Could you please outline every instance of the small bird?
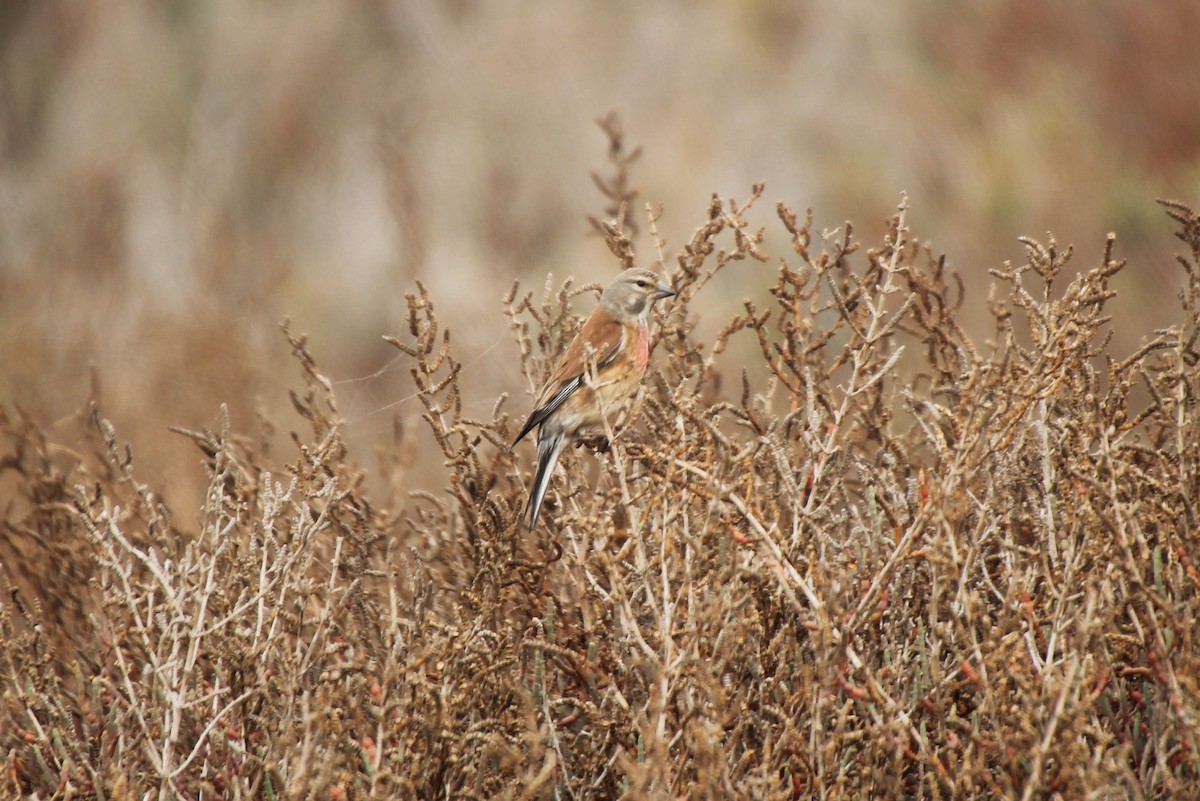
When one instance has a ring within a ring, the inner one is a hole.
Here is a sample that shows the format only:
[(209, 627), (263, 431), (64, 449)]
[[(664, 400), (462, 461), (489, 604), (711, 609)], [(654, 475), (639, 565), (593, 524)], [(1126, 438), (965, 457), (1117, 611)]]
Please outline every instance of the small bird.
[(567, 445), (586, 441), (603, 434), (606, 416), (610, 426), (618, 425), (645, 372), (649, 359), (648, 315), (655, 301), (677, 294), (670, 288), (660, 284), (655, 273), (646, 269), (626, 269), (603, 292), (600, 301), (567, 349), (540, 393), (536, 407), (513, 442), (513, 447), (534, 428), (538, 427), (538, 461), (527, 507), (528, 524), (531, 529), (536, 525), (550, 476), (561, 452)]

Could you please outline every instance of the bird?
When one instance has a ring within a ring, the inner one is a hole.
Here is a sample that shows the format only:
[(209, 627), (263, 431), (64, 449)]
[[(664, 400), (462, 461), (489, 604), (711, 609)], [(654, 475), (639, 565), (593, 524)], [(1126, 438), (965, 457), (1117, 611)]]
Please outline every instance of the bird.
[(526, 509), (526, 517), (530, 530), (536, 525), (550, 477), (561, 453), (569, 445), (603, 438), (606, 419), (610, 427), (620, 424), (629, 401), (638, 389), (649, 361), (649, 340), (648, 317), (655, 302), (677, 294), (673, 289), (660, 283), (655, 273), (649, 269), (629, 268), (617, 276), (603, 291), (600, 300), (562, 356), (539, 394), (535, 408), (512, 443), (514, 448), (533, 428), (538, 427), (538, 459)]

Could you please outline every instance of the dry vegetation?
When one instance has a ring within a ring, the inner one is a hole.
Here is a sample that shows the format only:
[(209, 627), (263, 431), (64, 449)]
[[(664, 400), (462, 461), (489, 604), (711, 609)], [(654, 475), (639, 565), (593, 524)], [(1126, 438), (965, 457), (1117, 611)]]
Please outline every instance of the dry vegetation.
[[(661, 310), (652, 370), (633, 420), (604, 455), (566, 455), (537, 531), (521, 525), (531, 453), (506, 447), (529, 404), (517, 387), (480, 420), (464, 411), (461, 389), (470, 374), (424, 286), (408, 294), (408, 330), (392, 341), (406, 357), (437, 456), (413, 453), (417, 432), (400, 427), (378, 462), (390, 497), (368, 498), (365, 459), (347, 448), (332, 384), (313, 360), (304, 337), (285, 330), (305, 383), (291, 398), (304, 423), (282, 464), (261, 432), (180, 431), (202, 449), (211, 478), (197, 530), (174, 519), (97, 403), (78, 414), (79, 437), (55, 440), (32, 417), (10, 407), (0, 418), (5, 495), (0, 639), (2, 796), (118, 798), (1178, 798), (1195, 795), (1200, 776), (1198, 505), (1200, 501), (1200, 217), (1181, 203), (1163, 203), (1183, 243), (1180, 302), (1132, 354), (1111, 353), (1105, 309), (1122, 263), (1110, 238), (1102, 262), (1078, 273), (1069, 248), (1027, 239), (1025, 263), (994, 270), (991, 338), (972, 342), (957, 315), (963, 290), (943, 261), (914, 242), (903, 202), (879, 243), (865, 248), (849, 225), (826, 233), (781, 202), (772, 224), (792, 247), (772, 254), (746, 216), (763, 205), (761, 185), (743, 202), (713, 197), (701, 225), (666, 271), (679, 296)], [(536, 294), (514, 284), (505, 302), (527, 387), (538, 386), (577, 324), (569, 301), (594, 289), (565, 283)], [(597, 181), (613, 203), (597, 227), (620, 264), (664, 260), (655, 217), (636, 227), (620, 133), (612, 127), (614, 175)], [(691, 308), (719, 273), (738, 271), (747, 285), (771, 284), (769, 303), (744, 302), (715, 337), (701, 337)], [(443, 492), (412, 491), (405, 475), (441, 462)]]

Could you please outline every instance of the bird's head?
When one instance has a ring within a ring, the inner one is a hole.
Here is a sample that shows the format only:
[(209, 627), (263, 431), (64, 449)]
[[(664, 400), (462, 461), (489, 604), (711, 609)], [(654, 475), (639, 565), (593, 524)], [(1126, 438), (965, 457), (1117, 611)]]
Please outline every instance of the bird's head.
[(677, 294), (671, 288), (660, 283), (658, 276), (650, 270), (639, 268), (627, 269), (616, 277), (604, 291), (600, 302), (619, 319), (644, 318), (655, 301)]

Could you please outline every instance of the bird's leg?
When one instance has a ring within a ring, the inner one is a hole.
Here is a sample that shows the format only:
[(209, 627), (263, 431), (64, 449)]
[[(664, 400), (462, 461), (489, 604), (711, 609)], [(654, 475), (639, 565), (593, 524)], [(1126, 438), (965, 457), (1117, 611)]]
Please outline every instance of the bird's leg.
[(576, 448), (585, 446), (595, 453), (606, 453), (610, 450), (611, 444), (607, 436), (602, 433), (588, 435), (580, 438), (576, 442)]

